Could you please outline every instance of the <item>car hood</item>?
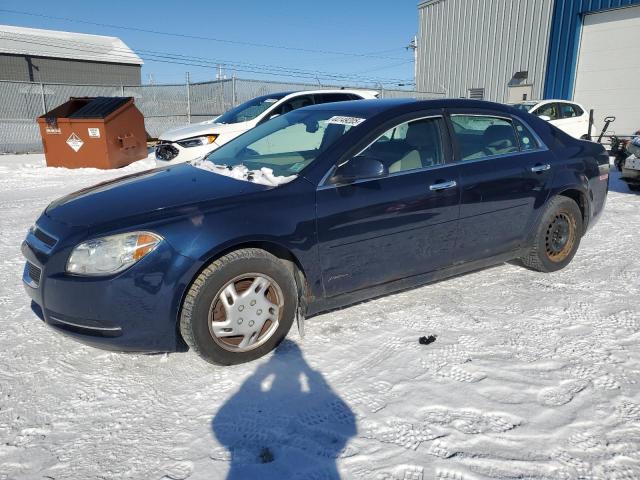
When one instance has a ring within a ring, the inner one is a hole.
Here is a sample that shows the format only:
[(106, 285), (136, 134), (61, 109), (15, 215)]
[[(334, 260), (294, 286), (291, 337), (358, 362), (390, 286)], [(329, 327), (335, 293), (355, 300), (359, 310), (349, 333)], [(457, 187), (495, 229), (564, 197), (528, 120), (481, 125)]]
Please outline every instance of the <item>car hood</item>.
[(189, 164), (181, 164), (172, 167), (157, 169), (139, 173), (96, 185), (65, 196), (51, 203), (44, 212), (52, 220), (71, 226), (80, 226), (89, 227), (117, 222), (134, 217), (140, 217), (141, 223), (160, 217), (168, 210), (238, 196), (270, 189), (266, 186), (234, 179), (197, 168)]
[(167, 141), (175, 141), (198, 136), (207, 135), (222, 135), (225, 133), (244, 131), (251, 128), (251, 122), (243, 122), (232, 124), (223, 124), (212, 122), (214, 123), (203, 123), (185, 126), (169, 130), (160, 135), (159, 139)]

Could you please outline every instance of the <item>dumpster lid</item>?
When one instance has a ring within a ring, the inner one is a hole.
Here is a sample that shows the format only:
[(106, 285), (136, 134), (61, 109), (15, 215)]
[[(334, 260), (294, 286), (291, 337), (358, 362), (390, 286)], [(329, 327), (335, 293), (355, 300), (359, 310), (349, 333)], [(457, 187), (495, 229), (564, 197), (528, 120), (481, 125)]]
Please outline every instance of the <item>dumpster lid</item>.
[(132, 97), (96, 97), (89, 100), (89, 102), (73, 113), (68, 116), (68, 118), (80, 119), (95, 118), (104, 118), (117, 110), (131, 100), (132, 100)]

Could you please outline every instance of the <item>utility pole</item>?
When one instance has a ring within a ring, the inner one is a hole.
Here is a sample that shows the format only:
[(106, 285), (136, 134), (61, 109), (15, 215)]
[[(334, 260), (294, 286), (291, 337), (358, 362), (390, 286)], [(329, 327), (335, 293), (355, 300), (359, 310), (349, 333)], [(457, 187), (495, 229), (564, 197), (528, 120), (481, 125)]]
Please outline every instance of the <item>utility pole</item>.
[(414, 58), (414, 84), (416, 84), (416, 89), (417, 87), (417, 59), (418, 59), (417, 55), (418, 51), (417, 36), (414, 36), (410, 43), (406, 46), (406, 50), (413, 50)]
[(191, 121), (191, 113), (190, 92), (190, 76), (189, 72), (186, 72), (186, 87), (187, 109), (187, 121), (190, 125)]
[(226, 79), (226, 75), (224, 75), (223, 69), (224, 65), (222, 64), (217, 64), (217, 69), (216, 80), (221, 80)]

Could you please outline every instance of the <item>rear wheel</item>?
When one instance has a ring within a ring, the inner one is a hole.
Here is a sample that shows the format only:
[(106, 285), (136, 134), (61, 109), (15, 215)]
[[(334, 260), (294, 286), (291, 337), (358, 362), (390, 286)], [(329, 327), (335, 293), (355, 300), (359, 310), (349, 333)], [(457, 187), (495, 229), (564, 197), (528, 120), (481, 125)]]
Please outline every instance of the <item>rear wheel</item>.
[(251, 361), (264, 355), (277, 346), (285, 337), (293, 322), (298, 301), (295, 280), (290, 267), (276, 257), (260, 249), (241, 249), (224, 256), (214, 262), (199, 275), (191, 286), (183, 304), (180, 321), (180, 329), (185, 342), (202, 357), (211, 363), (229, 365)]
[(583, 227), (581, 211), (575, 201), (568, 197), (558, 196), (550, 201), (537, 228), (537, 232), (527, 255), (520, 260), (526, 267), (543, 272), (550, 272), (560, 270), (570, 263), (578, 249)]

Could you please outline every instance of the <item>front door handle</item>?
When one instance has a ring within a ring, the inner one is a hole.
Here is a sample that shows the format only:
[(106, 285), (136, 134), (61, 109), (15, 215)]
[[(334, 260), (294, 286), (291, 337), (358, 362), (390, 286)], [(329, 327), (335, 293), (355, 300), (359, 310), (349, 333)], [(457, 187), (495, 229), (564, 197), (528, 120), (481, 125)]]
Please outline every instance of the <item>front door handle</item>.
[(550, 164), (538, 164), (530, 168), (531, 172), (535, 173), (539, 173), (550, 170), (551, 166)]
[(430, 185), (428, 190), (435, 191), (439, 191), (448, 189), (453, 188), (457, 186), (457, 182), (455, 181), (445, 181), (447, 182), (442, 182)]

